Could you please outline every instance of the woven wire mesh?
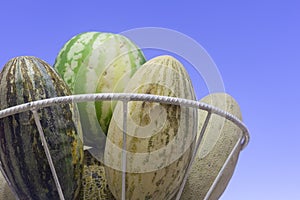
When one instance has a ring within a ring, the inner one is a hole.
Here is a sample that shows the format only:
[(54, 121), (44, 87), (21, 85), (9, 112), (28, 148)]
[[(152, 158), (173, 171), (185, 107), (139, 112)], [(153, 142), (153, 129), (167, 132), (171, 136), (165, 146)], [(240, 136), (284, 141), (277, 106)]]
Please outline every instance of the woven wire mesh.
[[(43, 130), (37, 110), (53, 105), (67, 103), (93, 102), (96, 101), (121, 101), (123, 104), (124, 115), (123, 126), (123, 150), (125, 147), (126, 141), (125, 139), (127, 128), (126, 124), (127, 120), (127, 106), (128, 102), (133, 101), (155, 102), (189, 107), (206, 111), (208, 113), (201, 129), (201, 133), (205, 132), (208, 123), (212, 114), (218, 115), (232, 122), (241, 129), (243, 134), (239, 139), (229, 155), (214, 182), (206, 195), (205, 199), (208, 199), (210, 195), (221, 176), (223, 171), (233, 155), (233, 153), (238, 149), (243, 150), (248, 144), (250, 138), (249, 136), (249, 132), (245, 124), (235, 116), (225, 111), (211, 105), (202, 102), (180, 98), (171, 97), (147, 94), (125, 93), (99, 93), (95, 94), (90, 94), (74, 95), (57, 97), (35, 101), (11, 107), (0, 111), (0, 119), (8, 116), (27, 111), (32, 111), (41, 139), (48, 162), (61, 200), (65, 200), (54, 166), (43, 131)], [(193, 161), (199, 148), (201, 140), (201, 137), (196, 140), (196, 147), (192, 156), (191, 162), (189, 164), (178, 192), (175, 199), (179, 200), (182, 193)], [(122, 167), (123, 171), (122, 178), (122, 200), (125, 200), (126, 194), (125, 186), (126, 162), (122, 162)], [(0, 168), (14, 195), (18, 198), (7, 177), (6, 177), (1, 164)], [(121, 151), (124, 152), (122, 156), (123, 161), (126, 160), (126, 151)]]

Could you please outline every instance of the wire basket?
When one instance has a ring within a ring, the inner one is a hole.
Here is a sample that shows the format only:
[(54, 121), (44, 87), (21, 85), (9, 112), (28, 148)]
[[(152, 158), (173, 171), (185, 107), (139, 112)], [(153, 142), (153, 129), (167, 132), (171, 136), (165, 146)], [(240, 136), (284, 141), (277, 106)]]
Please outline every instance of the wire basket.
[[(57, 97), (35, 101), (11, 107), (0, 111), (0, 119), (8, 116), (27, 111), (32, 111), (36, 125), (38, 129), (47, 159), (59, 194), (60, 200), (65, 200), (64, 195), (59, 182), (46, 140), (44, 135), (43, 128), (40, 122), (40, 118), (37, 111), (46, 107), (57, 104), (70, 103), (90, 102), (97, 101), (121, 101), (123, 105), (123, 151), (126, 147), (125, 135), (127, 130), (127, 108), (128, 102), (133, 101), (155, 102), (158, 103), (170, 104), (194, 108), (206, 111), (208, 113), (201, 129), (201, 133), (204, 133), (206, 129), (211, 116), (211, 114), (216, 114), (232, 122), (241, 129), (243, 133), (232, 150), (210, 188), (206, 195), (205, 199), (208, 199), (223, 173), (232, 157), (235, 151), (244, 149), (247, 145), (249, 141), (249, 133), (247, 128), (243, 122), (233, 115), (216, 107), (202, 102), (180, 98), (171, 97), (147, 94), (125, 93), (99, 93), (95, 94), (90, 94), (74, 95)], [(193, 161), (199, 148), (202, 137), (196, 140), (196, 147), (193, 153), (191, 161), (188, 166), (179, 190), (176, 196), (176, 200), (179, 200), (183, 191)], [(125, 200), (125, 177), (126, 172), (123, 170), (122, 175), (122, 200)], [(0, 169), (10, 188), (17, 199), (18, 197), (15, 192), (3, 170), (1, 162), (0, 164)], [(122, 170), (126, 168), (126, 162), (122, 162)], [(126, 153), (122, 153), (122, 159), (126, 159)]]

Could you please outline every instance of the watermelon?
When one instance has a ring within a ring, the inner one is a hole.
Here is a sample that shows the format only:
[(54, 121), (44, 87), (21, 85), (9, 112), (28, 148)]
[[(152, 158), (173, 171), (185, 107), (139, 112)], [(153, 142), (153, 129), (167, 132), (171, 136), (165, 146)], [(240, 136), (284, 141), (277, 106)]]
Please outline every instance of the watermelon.
[[(0, 119), (0, 159), (5, 173), (17, 194), (19, 199), (39, 199), (48, 200), (59, 199), (58, 191), (52, 174), (50, 168), (33, 115), (32, 111), (28, 111), (5, 117)], [(37, 111), (40, 118), (41, 123), (48, 146), (65, 199), (76, 199), (79, 194), (81, 183), (83, 160), (83, 151), (82, 132), (76, 106), (71, 103), (66, 103), (43, 108)], [(5, 65), (0, 75), (0, 110), (25, 103), (54, 97), (70, 95), (71, 93), (68, 87), (53, 68), (49, 64), (38, 58), (30, 56), (21, 56), (12, 59)]]
[[(56, 58), (54, 66), (70, 88), (73, 94), (99, 93), (108, 92), (123, 92), (125, 84), (135, 72), (137, 68), (145, 62), (144, 55), (134, 43), (122, 35), (110, 33), (94, 32), (86, 32), (77, 35), (70, 39), (63, 47)], [(114, 106), (112, 102), (85, 102), (78, 104), (82, 124), (84, 133), (84, 145), (103, 150), (105, 138)]]
[[(128, 108), (126, 140), (126, 158), (127, 162), (126, 181), (126, 190), (125, 188), (126, 199), (136, 200), (143, 199), (167, 200), (172, 198), (176, 193), (180, 186), (194, 150), (197, 121), (197, 109), (190, 108), (182, 106), (163, 103), (136, 101), (132, 101), (128, 103)], [(196, 99), (190, 78), (183, 65), (173, 57), (165, 55), (153, 58), (141, 66), (129, 81), (124, 92), (129, 93), (151, 94), (183, 98), (194, 100)], [(122, 189), (122, 171), (123, 167), (122, 163), (123, 131), (123, 114), (122, 103), (119, 102), (114, 110), (112, 119), (109, 126), (104, 156), (106, 176), (110, 190), (117, 200), (121, 199)]]

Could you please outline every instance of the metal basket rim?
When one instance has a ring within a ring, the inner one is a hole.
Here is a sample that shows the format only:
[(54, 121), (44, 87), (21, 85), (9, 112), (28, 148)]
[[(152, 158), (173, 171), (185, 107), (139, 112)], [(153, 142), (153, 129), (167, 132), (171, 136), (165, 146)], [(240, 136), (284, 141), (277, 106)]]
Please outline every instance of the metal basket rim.
[(34, 109), (38, 109), (50, 106), (56, 104), (69, 103), (73, 102), (74, 103), (86, 102), (95, 101), (109, 101), (113, 100), (126, 102), (133, 101), (144, 101), (164, 103), (184, 106), (196, 108), (218, 115), (227, 119), (231, 121), (241, 129), (243, 134), (243, 139), (241, 143), (241, 151), (249, 144), (250, 137), (248, 129), (244, 123), (239, 119), (233, 115), (228, 112), (206, 103), (194, 100), (186, 99), (182, 98), (165, 96), (149, 94), (131, 93), (91, 93), (89, 94), (80, 94), (64, 96), (54, 97), (45, 99), (37, 100), (31, 102), (25, 103), (4, 109), (0, 111), (0, 119), (11, 115), (27, 111)]

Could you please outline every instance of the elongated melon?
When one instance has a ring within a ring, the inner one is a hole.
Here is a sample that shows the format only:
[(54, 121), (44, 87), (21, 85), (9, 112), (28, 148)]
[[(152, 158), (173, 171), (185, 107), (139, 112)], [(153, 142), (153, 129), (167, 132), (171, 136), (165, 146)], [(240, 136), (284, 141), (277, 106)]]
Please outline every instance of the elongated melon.
[[(17, 194), (20, 199), (39, 199), (48, 200), (59, 199), (58, 193), (42, 143), (39, 134), (33, 115), (31, 111), (27, 111), (0, 119), (0, 159), (5, 173)], [(66, 199), (77, 199), (81, 184), (83, 157), (83, 153), (82, 132), (75, 104), (69, 103), (46, 107), (37, 111), (40, 117), (40, 120), (50, 152), (65, 198)], [(0, 110), (2, 109), (37, 100), (60, 96), (70, 95), (70, 91), (66, 84), (54, 70), (45, 62), (35, 57), (21, 56), (10, 60), (4, 67), (0, 75)]]
[[(126, 199), (136, 200), (143, 199), (167, 200), (172, 198), (179, 188), (184, 176), (194, 148), (194, 141), (196, 133), (197, 117), (197, 110), (183, 106), (160, 103), (135, 101), (128, 103), (128, 107), (126, 141), (126, 158), (127, 162), (126, 177)], [(171, 56), (160, 56), (150, 60), (140, 67), (130, 80), (123, 92), (130, 93), (135, 93), (152, 94), (190, 99), (195, 100), (195, 94), (188, 74), (180, 62)], [(123, 120), (123, 114), (122, 103), (118, 103), (114, 111), (113, 116), (108, 131), (104, 158), (106, 175), (109, 187), (116, 199), (121, 199), (122, 189), (122, 172)]]
[[(109, 33), (93, 32), (86, 32), (75, 36), (66, 43), (57, 56), (54, 66), (58, 71), (66, 82), (74, 94), (78, 94), (110, 92), (122, 92), (125, 85), (122, 83), (127, 83), (138, 67), (144, 63), (145, 59), (143, 54), (134, 43), (122, 35)], [(85, 145), (99, 149), (103, 149), (105, 142), (105, 137), (114, 106), (109, 102), (86, 102), (78, 104), (84, 133), (84, 141)]]

